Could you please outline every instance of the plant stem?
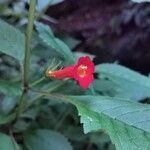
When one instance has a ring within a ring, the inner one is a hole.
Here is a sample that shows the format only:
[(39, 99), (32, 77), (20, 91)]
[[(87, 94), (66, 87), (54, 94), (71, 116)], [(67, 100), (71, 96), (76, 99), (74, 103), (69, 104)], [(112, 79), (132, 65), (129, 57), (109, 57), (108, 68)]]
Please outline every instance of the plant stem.
[(32, 87), (38, 84), (44, 80), (45, 80), (46, 77), (44, 76), (34, 82), (30, 84), (30, 87)]
[(30, 5), (29, 9), (28, 22), (26, 31), (25, 46), (25, 55), (24, 60), (23, 75), (23, 88), (24, 88), (21, 96), (19, 105), (17, 109), (16, 119), (18, 119), (23, 111), (25, 106), (25, 101), (26, 95), (28, 91), (28, 87), (29, 73), (30, 56), (30, 48), (32, 36), (33, 26), (34, 21), (35, 11), (36, 0), (30, 0)]
[(26, 92), (23, 91), (22, 95), (21, 96), (19, 105), (17, 109), (16, 119), (18, 119), (23, 111), (23, 110), (25, 106), (25, 100)]
[(40, 99), (45, 96), (47, 95), (48, 96), (52, 96), (52, 94), (51, 93), (55, 91), (66, 83), (67, 80), (65, 80), (65, 81), (59, 84), (57, 84), (54, 86), (45, 91), (41, 91), (40, 89), (40, 91), (32, 89), (32, 87), (30, 90), (36, 93), (41, 94), (37, 96), (33, 99), (28, 102), (27, 107), (33, 106), (31, 105), (35, 103), (33, 102), (35, 102), (39, 99)]
[(28, 18), (28, 22), (26, 32), (25, 48), (25, 52), (24, 65), (24, 79), (23, 77), (24, 83), (24, 87), (28, 87), (29, 73), (30, 56), (30, 48), (32, 37), (33, 26), (35, 14), (35, 10), (36, 0), (30, 0), (30, 5)]

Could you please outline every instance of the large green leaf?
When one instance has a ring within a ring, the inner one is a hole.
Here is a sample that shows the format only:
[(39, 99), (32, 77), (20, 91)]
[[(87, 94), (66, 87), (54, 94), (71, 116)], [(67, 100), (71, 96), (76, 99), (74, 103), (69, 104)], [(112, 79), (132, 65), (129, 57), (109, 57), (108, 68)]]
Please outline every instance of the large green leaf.
[(7, 114), (13, 109), (17, 102), (18, 98), (21, 94), (21, 86), (17, 83), (12, 82), (3, 80), (0, 80), (0, 111), (1, 115), (3, 114)]
[(0, 124), (5, 124), (11, 121), (15, 118), (15, 114), (13, 113), (14, 114), (9, 114), (10, 112), (15, 106), (17, 102), (18, 98), (21, 94), (21, 89), (20, 85), (17, 84), (19, 83), (14, 83), (9, 81), (1, 80), (0, 81)]
[(24, 35), (17, 29), (0, 19), (0, 51), (17, 59), (20, 61), (22, 61), (24, 57), (24, 48), (25, 42), (24, 42), (25, 40)]
[(19, 146), (18, 146), (16, 142), (15, 144), (15, 141), (10, 137), (9, 136), (2, 133), (0, 133), (0, 150), (19, 150)]
[(150, 105), (137, 103), (125, 100), (114, 98), (102, 96), (65, 96), (66, 100), (70, 102), (76, 106), (78, 110), (81, 117), (81, 123), (83, 123), (85, 133), (92, 131), (90, 130), (95, 130), (102, 129), (110, 135), (111, 139), (115, 145), (117, 149), (118, 150), (149, 150), (150, 146)]
[(68, 62), (72, 63), (74, 62), (74, 58), (72, 53), (68, 46), (62, 41), (54, 36), (53, 32), (52, 31), (49, 26), (45, 25), (41, 23), (36, 23), (36, 27), (39, 33), (40, 38), (44, 41), (42, 42), (46, 42), (44, 43), (46, 44), (50, 47), (52, 48), (59, 53), (62, 57), (63, 58), (67, 61), (70, 61)]
[(21, 84), (14, 82), (4, 80), (0, 80), (0, 94), (2, 92), (3, 93), (10, 96), (17, 96), (21, 94)]
[(70, 144), (64, 136), (56, 132), (44, 129), (42, 130), (43, 129), (39, 129), (34, 131), (33, 131), (30, 133), (25, 134), (24, 139), (25, 146), (26, 146), (28, 150), (43, 150), (41, 149), (46, 150), (72, 150), (72, 148)]
[(115, 96), (119, 97), (126, 98), (126, 97), (137, 101), (147, 97), (150, 97), (150, 79), (147, 77), (129, 69), (125, 67), (115, 64), (103, 64), (96, 66), (96, 72), (99, 73), (99, 79), (95, 81), (94, 86), (97, 91), (103, 93), (104, 95)]

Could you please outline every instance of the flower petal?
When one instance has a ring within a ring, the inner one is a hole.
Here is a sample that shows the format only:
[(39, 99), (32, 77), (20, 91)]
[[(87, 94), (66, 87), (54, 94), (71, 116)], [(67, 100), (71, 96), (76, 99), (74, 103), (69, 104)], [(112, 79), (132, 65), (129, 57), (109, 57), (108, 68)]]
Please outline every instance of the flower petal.
[(65, 69), (61, 69), (56, 71), (50, 71), (49, 70), (48, 75), (57, 79), (71, 78), (74, 76), (75, 65), (71, 66), (70, 66), (63, 68)]
[(89, 56), (84, 56), (86, 57), (81, 57), (79, 58), (77, 66), (84, 65), (88, 67), (87, 72), (89, 74), (95, 73), (94, 72), (95, 69), (94, 64), (91, 60)]
[(94, 81), (94, 77), (92, 73), (91, 75), (89, 75), (83, 78), (80, 78), (79, 83), (79, 84), (83, 89), (87, 89), (92, 82)]
[(53, 71), (50, 70), (48, 73), (49, 76), (54, 78), (56, 79), (73, 78), (78, 81), (80, 85), (83, 89), (87, 89), (92, 82), (93, 82), (94, 78), (93, 74), (95, 69), (94, 63), (91, 60), (89, 56), (84, 56), (86, 57), (81, 57), (78, 59), (78, 63), (74, 65), (70, 66), (64, 68), (59, 70)]

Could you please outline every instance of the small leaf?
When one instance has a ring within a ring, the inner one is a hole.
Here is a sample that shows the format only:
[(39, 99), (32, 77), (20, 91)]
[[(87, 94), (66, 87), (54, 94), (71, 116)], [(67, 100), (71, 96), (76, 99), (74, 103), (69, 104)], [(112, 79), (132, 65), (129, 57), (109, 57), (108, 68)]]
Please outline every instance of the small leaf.
[(125, 67), (115, 64), (102, 64), (97, 66), (96, 67), (96, 72), (99, 73), (99, 79), (94, 83), (95, 85), (96, 90), (104, 94), (104, 95), (113, 96), (119, 97), (126, 98), (138, 101), (144, 98), (150, 97), (150, 79), (147, 77), (129, 69)]
[(0, 150), (16, 150), (16, 146), (18, 149), (19, 150), (19, 147), (16, 142), (15, 144), (13, 140), (12, 139), (12, 138), (5, 134), (1, 133), (0, 134)]
[(56, 132), (44, 129), (41, 129), (33, 131), (30, 133), (25, 134), (24, 139), (25, 146), (26, 146), (28, 150), (43, 150), (41, 149), (46, 150), (72, 150), (72, 148), (70, 144), (64, 136)]
[(24, 49), (25, 41), (24, 43), (25, 39), (24, 34), (23, 34), (17, 29), (0, 19), (0, 51), (19, 60), (21, 63), (24, 58)]
[(48, 44), (46, 45), (52, 48), (59, 53), (62, 57), (63, 58), (67, 61), (71, 62), (72, 63), (74, 59), (73, 55), (71, 51), (67, 45), (62, 41), (54, 36), (54, 35), (52, 31), (49, 26), (45, 25), (41, 23), (36, 23), (36, 27), (39, 33), (40, 38), (42, 39), (45, 44)]
[(83, 124), (85, 133), (95, 130), (102, 129), (110, 135), (111, 139), (116, 146), (117, 150), (130, 150), (128, 149), (135, 150), (139, 149), (144, 150), (149, 150), (150, 142), (150, 106), (146, 104), (141, 104), (125, 100), (114, 98), (102, 96), (71, 96), (67, 97), (66, 95), (66, 100), (70, 102), (76, 106), (78, 110), (81, 117), (81, 121)]

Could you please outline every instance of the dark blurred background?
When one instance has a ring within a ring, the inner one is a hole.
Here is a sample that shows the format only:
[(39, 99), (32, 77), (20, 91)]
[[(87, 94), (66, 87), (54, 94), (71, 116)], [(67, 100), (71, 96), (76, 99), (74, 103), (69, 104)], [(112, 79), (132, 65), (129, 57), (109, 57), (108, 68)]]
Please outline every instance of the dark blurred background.
[(73, 49), (75, 51), (80, 51), (89, 52), (92, 54), (96, 55), (95, 62), (97, 63), (118, 61), (121, 64), (131, 68), (140, 72), (147, 75), (150, 69), (150, 3), (146, 2), (142, 3), (135, 3), (131, 1), (125, 0), (64, 0), (63, 2), (59, 3), (48, 8), (47, 15), (52, 17), (56, 19), (56, 23), (51, 23), (48, 21), (44, 20), (44, 22), (52, 26), (56, 33), (68, 35), (80, 41)]

